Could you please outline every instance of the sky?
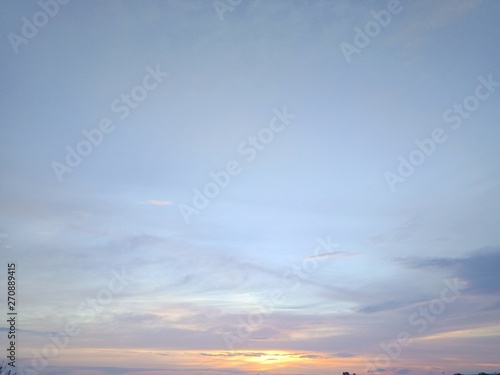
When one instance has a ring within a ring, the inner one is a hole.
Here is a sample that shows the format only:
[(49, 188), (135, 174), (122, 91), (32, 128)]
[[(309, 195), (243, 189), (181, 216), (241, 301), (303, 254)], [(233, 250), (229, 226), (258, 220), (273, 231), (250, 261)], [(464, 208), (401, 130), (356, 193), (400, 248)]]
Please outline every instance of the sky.
[[(324, 375), (328, 374), (433, 375), (499, 371), (500, 323), (500, 173), (499, 122), (500, 94), (499, 1), (409, 0), (374, 1), (224, 0), (109, 1), (41, 0), (37, 2), (5, 1), (0, 16), (0, 164), (0, 306), (0, 341), (5, 365), (11, 362), (18, 374), (83, 375)], [(8, 264), (15, 263), (15, 339), (9, 339)]]

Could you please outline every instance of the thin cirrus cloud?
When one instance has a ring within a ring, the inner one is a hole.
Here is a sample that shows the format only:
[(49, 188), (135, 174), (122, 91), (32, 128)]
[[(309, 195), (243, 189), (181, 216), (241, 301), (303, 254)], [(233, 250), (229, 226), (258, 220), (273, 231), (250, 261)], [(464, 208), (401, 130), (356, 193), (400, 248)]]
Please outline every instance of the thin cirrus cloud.
[(305, 258), (303, 259), (312, 259), (331, 258), (344, 258), (356, 256), (360, 254), (359, 252), (351, 253), (353, 252), (339, 251), (333, 251), (335, 252), (331, 252), (322, 254), (312, 255)]
[[(386, 18), (390, 2), (356, 1), (218, 1), (232, 6), (221, 21), (212, 1), (97, 1), (61, 3), (57, 13), (14, 53), (7, 37), (2, 39), (0, 103), (4, 120), (1, 132), (0, 258), (18, 262), (23, 323), (19, 362), (30, 363), (33, 350), (41, 351), (51, 341), (44, 333), (62, 333), (67, 322), (76, 321), (83, 330), (45, 371), (56, 375), (162, 374), (225, 375), (364, 373), (365, 361), (382, 353), (381, 344), (396, 339), (403, 330), (424, 338), (402, 352), (398, 361), (371, 370), (391, 374), (438, 375), (447, 372), (477, 373), (498, 371), (499, 336), (487, 335), (488, 329), (498, 330), (500, 249), (499, 166), (498, 88), (471, 113), (455, 133), (442, 116), (454, 103), (471, 107), (478, 75), (500, 81), (498, 44), (500, 3), (493, 1), (444, 0), (400, 1), (403, 9), (377, 30), (374, 21)], [(42, 9), (36, 2), (5, 2), (0, 35), (22, 32), (24, 19), (39, 25)], [(467, 287), (421, 334), (408, 318), (422, 309), (435, 307), (447, 280)], [(443, 127), (448, 137), (411, 174), (399, 165), (401, 157), (409, 161), (418, 140), (428, 139), (436, 127)], [(103, 297), (113, 272), (123, 270), (131, 281), (95, 314), (78, 315), (78, 305)], [(108, 116), (115, 127), (76, 165), (67, 151), (84, 152), (81, 141)], [(136, 101), (148, 66), (169, 73), (169, 77)], [(205, 194), (233, 158), (243, 169), (204, 200), (195, 191)], [(296, 116), (281, 133), (269, 132), (274, 111), (284, 109)], [(110, 103), (132, 99), (129, 117), (120, 120)], [(51, 168), (53, 160), (74, 165), (60, 183)], [(384, 180), (386, 170), (406, 175), (393, 193)], [(199, 210), (188, 226), (178, 211), (181, 202)], [(253, 332), (231, 351), (224, 342), (224, 334), (242, 335)], [(315, 253), (317, 238), (328, 236), (340, 246)], [(357, 52), (348, 64), (338, 44), (355, 43)], [(255, 161), (241, 150), (241, 142), (255, 150)], [(285, 297), (269, 304), (276, 290)], [(460, 356), (460, 363), (442, 362)], [(269, 142), (254, 143), (255, 135)], [(0, 326), (2, 335), (8, 328), (5, 321)]]
[(169, 206), (173, 204), (173, 202), (165, 200), (158, 200), (150, 199), (152, 200), (141, 201), (137, 203), (142, 204), (143, 204), (155, 206)]

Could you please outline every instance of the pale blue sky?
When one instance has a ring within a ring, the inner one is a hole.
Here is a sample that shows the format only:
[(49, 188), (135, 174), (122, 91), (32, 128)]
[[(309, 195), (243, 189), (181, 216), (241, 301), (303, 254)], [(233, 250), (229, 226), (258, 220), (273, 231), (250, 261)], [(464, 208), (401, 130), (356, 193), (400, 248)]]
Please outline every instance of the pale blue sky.
[[(1, 259), (17, 261), (22, 317), (19, 360), (24, 363), (47, 342), (46, 332), (63, 332), (65, 321), (77, 319), (74, 308), (105, 286), (113, 270), (125, 267), (134, 280), (91, 322), (80, 321), (83, 333), (71, 341), (71, 347), (143, 350), (228, 350), (222, 337), (238, 328), (238, 317), (246, 317), (277, 287), (288, 296), (238, 349), (313, 351), (325, 356), (367, 359), (380, 354), (380, 343), (394, 338), (403, 329), (419, 335), (408, 320), (413, 311), (439, 297), (446, 279), (459, 279), (467, 288), (421, 336), (427, 339), (406, 349), (399, 359), (379, 368), (391, 373), (492, 372), (500, 368), (496, 352), (500, 343), (499, 328), (499, 253), (499, 90), (494, 88), (456, 131), (442, 114), (474, 93), (482, 78), (500, 82), (498, 37), (500, 4), (494, 1), (400, 1), (401, 10), (349, 64), (339, 45), (353, 42), (356, 27), (363, 29), (372, 19), (370, 12), (386, 9), (387, 1), (243, 1), (220, 19), (211, 1), (73, 1), (61, 6), (57, 14), (15, 53), (8, 33), (21, 34), (24, 16), (31, 20), (40, 7), (34, 2), (5, 2), (1, 18), (0, 66), (1, 146)], [(383, 174), (397, 173), (400, 155), (406, 158), (416, 149), (415, 139), (429, 138), (436, 128), (442, 128), (448, 138), (392, 192)], [(233, 159), (242, 169), (210, 204), (186, 223), (179, 210), (181, 204), (192, 205), (193, 189), (201, 189)], [(94, 129), (107, 117), (114, 127), (81, 163), (59, 181), (51, 165), (65, 162), (67, 145), (75, 149), (84, 138), (81, 131)], [(330, 237), (342, 253), (322, 260), (296, 292), (283, 283), (282, 273), (313, 255), (318, 239)], [(296, 117), (249, 163), (238, 149), (241, 143), (260, 132), (283, 109)], [(169, 73), (123, 121), (110, 105), (142, 83), (150, 68)], [(88, 362), (70, 352), (51, 360), (50, 366), (75, 366), (64, 373), (79, 374), (78, 366), (113, 366), (106, 358)], [(363, 374), (364, 364), (343, 369)], [(294, 367), (274, 372), (300, 373)], [(126, 363), (123, 367), (148, 367)]]

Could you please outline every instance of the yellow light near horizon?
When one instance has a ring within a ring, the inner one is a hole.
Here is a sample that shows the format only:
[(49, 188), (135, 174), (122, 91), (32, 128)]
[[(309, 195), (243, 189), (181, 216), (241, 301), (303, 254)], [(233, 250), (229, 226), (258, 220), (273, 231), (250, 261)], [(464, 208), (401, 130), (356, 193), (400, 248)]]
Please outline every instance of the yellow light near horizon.
[(301, 361), (307, 360), (307, 358), (300, 358), (298, 353), (283, 351), (275, 351), (259, 350), (257, 351), (238, 351), (227, 353), (229, 352), (212, 352), (210, 356), (203, 358), (203, 362), (211, 362), (215, 360), (217, 361), (217, 367), (223, 367), (238, 366), (250, 370), (261, 370), (273, 368), (282, 368)]
[(247, 362), (259, 364), (262, 370), (270, 368), (285, 367), (295, 363), (299, 362), (299, 358), (294, 357), (294, 353), (281, 353), (272, 352), (256, 357), (249, 357)]
[[(248, 371), (255, 371), (284, 370), (291, 373), (295, 373), (307, 369), (312, 369), (323, 370), (327, 368), (332, 368), (336, 366), (343, 366), (349, 363), (354, 363), (358, 364), (362, 360), (359, 358), (350, 358), (346, 360), (345, 358), (331, 358), (321, 353), (311, 352), (305, 352), (266, 350), (260, 350), (256, 351), (240, 351), (233, 353), (229, 360), (230, 363)], [(227, 367), (222, 365), (219, 362), (218, 367)]]
[(325, 353), (317, 352), (273, 350), (252, 350), (230, 351), (210, 350), (206, 351), (194, 350), (170, 350), (135, 348), (66, 348), (53, 361), (54, 365), (65, 366), (84, 366), (90, 363), (94, 366), (102, 366), (159, 369), (166, 367), (175, 369), (179, 371), (193, 365), (201, 368), (220, 369), (239, 371), (270, 371), (277, 370), (284, 374), (294, 374), (301, 372), (314, 370), (319, 374), (324, 374), (326, 369), (341, 368), (363, 368), (365, 359), (360, 357), (342, 358), (332, 358)]

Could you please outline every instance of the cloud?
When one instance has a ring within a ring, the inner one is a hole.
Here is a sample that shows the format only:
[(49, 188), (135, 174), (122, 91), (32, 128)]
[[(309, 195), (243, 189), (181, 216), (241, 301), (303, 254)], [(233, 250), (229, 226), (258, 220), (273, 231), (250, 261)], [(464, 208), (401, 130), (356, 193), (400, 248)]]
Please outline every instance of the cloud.
[(484, 308), (483, 311), (491, 311), (500, 309), (500, 301), (497, 301), (497, 302), (491, 305)]
[(220, 369), (203, 368), (201, 371), (199, 368), (184, 368), (180, 369), (170, 368), (165, 368), (157, 369), (114, 367), (98, 367), (76, 366), (48, 366), (46, 372), (55, 375), (120, 375), (124, 374), (133, 375), (180, 375), (188, 373), (195, 375), (204, 375), (208, 373), (215, 375), (231, 375), (241, 373), (239, 371)]
[(240, 357), (238, 356), (247, 357), (260, 357), (268, 355), (267, 353), (261, 352), (234, 352), (214, 353), (208, 353), (203, 352), (198, 354), (202, 356), (219, 357)]
[(156, 314), (148, 313), (124, 313), (115, 315), (114, 321), (121, 324), (128, 324), (141, 325), (145, 323), (154, 322), (162, 322), (162, 317)]
[(500, 291), (500, 285), (498, 273), (500, 266), (500, 248), (484, 248), (475, 251), (470, 256), (463, 258), (418, 258), (418, 257), (398, 259), (412, 268), (421, 268), (444, 269), (452, 271), (456, 277), (466, 282), (467, 286), (466, 291), (470, 293), (499, 295)]
[(332, 358), (350, 358), (355, 357), (358, 355), (356, 354), (344, 352), (341, 352), (331, 355)]
[(402, 224), (398, 227), (386, 232), (387, 233), (377, 235), (370, 238), (370, 242), (375, 245), (381, 245), (387, 242), (406, 240), (412, 237), (415, 233), (420, 227), (421, 217), (420, 215), (415, 215), (407, 220)]
[(404, 301), (399, 301), (391, 300), (393, 301), (389, 301), (376, 304), (368, 305), (360, 308), (356, 311), (363, 313), (368, 314), (384, 311), (394, 310), (408, 305), (408, 302)]
[(168, 206), (174, 204), (170, 201), (162, 200), (148, 200), (144, 201), (138, 202), (140, 204), (144, 204), (156, 206)]
[(299, 358), (307, 358), (312, 359), (323, 358), (322, 356), (313, 354), (302, 354), (304, 355), (300, 355)]
[(361, 253), (353, 253), (342, 251), (334, 251), (336, 252), (332, 252), (321, 254), (309, 256), (303, 259), (309, 259), (328, 258), (340, 258), (356, 256), (360, 254)]
[[(52, 331), (45, 331), (47, 332), (41, 331), (29, 330), (16, 328), (16, 331), (19, 332), (25, 333), (29, 335), (37, 336), (41, 336), (44, 337), (48, 335), (52, 335), (56, 336), (60, 333)], [(10, 328), (8, 327), (0, 327), (0, 332), (9, 332)]]
[(417, 338), (417, 340), (431, 340), (454, 339), (461, 339), (477, 337), (493, 337), (500, 336), (500, 325), (496, 324), (492, 325), (488, 325), (474, 328), (466, 329), (462, 329), (454, 331), (449, 331), (441, 333), (429, 335)]
[[(413, 19), (403, 25), (397, 34), (399, 38), (406, 39), (410, 36), (414, 36), (423, 33), (442, 28), (456, 21), (468, 13), (472, 11), (481, 4), (481, 0), (445, 0), (447, 1), (425, 3), (427, 2), (414, 3), (412, 13), (415, 15)], [(430, 7), (426, 4), (432, 4)]]
[(77, 211), (72, 211), (73, 214), (79, 217), (88, 217), (92, 215), (89, 212), (76, 210)]

